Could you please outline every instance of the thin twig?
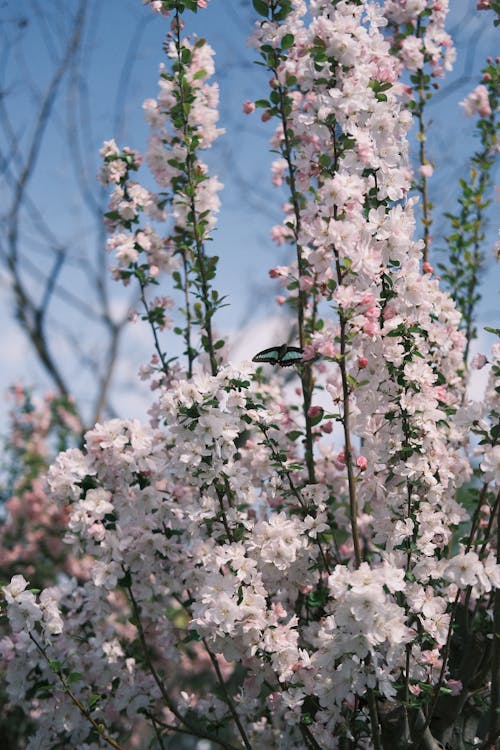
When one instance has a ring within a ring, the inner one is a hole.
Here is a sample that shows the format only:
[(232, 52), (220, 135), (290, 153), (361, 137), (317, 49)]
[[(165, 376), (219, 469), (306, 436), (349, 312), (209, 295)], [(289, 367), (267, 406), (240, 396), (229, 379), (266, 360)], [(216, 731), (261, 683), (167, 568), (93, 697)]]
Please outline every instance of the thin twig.
[(57, 676), (61, 683), (65, 692), (80, 712), (93, 727), (99, 738), (117, 750), (126, 750), (126, 748), (107, 734), (102, 723), (95, 720), (90, 713), (71, 690), (63, 673), (60, 668), (55, 668), (48, 657), (45, 650), (31, 633), (28, 634), (30, 638), (40, 652), (52, 671)]

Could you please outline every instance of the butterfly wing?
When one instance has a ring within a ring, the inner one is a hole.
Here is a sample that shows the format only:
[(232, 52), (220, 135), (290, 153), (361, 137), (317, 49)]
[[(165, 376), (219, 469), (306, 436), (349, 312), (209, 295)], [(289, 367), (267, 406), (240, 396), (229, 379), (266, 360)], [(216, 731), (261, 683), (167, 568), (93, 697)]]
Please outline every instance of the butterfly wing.
[(291, 366), (298, 363), (302, 360), (303, 352), (302, 348), (289, 346), (285, 344), (277, 347), (273, 347), (263, 350), (255, 355), (252, 360), (255, 362), (264, 362), (283, 367)]
[(262, 362), (269, 363), (275, 365), (279, 362), (280, 358), (280, 347), (270, 347), (272, 348), (265, 349), (257, 353), (252, 359), (253, 362)]
[(303, 350), (298, 347), (287, 347), (285, 352), (279, 359), (278, 364), (283, 367), (291, 366), (298, 363), (302, 361), (303, 354)]

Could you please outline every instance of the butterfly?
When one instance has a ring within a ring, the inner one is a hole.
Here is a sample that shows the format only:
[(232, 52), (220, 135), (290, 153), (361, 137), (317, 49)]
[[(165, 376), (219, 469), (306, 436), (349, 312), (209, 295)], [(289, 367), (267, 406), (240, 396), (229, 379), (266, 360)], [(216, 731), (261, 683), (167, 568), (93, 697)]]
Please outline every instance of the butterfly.
[(300, 347), (289, 346), (285, 343), (280, 346), (265, 349), (256, 354), (252, 359), (253, 362), (265, 362), (283, 367), (291, 366), (302, 361), (303, 351)]

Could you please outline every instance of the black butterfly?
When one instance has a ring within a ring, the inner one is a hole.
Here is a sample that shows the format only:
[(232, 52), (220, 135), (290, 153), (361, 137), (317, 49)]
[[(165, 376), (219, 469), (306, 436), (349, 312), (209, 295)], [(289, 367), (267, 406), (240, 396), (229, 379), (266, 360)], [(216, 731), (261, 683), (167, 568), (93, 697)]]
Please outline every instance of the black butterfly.
[(300, 347), (289, 346), (285, 343), (280, 346), (265, 349), (256, 354), (252, 359), (253, 362), (265, 362), (283, 367), (291, 366), (302, 361), (303, 351)]

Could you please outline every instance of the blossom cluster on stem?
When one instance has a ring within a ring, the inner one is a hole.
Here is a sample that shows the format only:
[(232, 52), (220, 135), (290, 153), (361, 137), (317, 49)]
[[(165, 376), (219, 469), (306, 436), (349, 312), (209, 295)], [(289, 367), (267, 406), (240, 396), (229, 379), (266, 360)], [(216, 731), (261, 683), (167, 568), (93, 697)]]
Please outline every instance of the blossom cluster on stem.
[[(296, 0), (254, 0), (259, 17), (251, 41), (271, 73), (270, 94), (255, 103), (268, 121), (275, 117), (273, 182), (288, 189), (283, 226), (273, 231), (277, 241), (294, 246), (294, 261), (272, 269), (295, 311), (303, 360), (297, 365), (299, 405), (288, 403), (281, 378), (267, 379), (262, 370), (220, 364), (210, 321), (221, 302), (211, 284), (217, 266), (203, 248), (213, 228), (214, 184), (194, 153), (216, 137), (215, 90), (205, 80), (214, 70), (207, 43), (181, 41), (181, 9), (203, 6), (191, 0), (147, 3), (173, 21), (167, 47), (173, 67), (161, 70), (160, 96), (144, 106), (153, 131), (146, 159), (162, 191), (154, 195), (129, 179), (141, 162), (136, 152), (107, 143), (102, 179), (115, 185), (107, 218), (122, 280), (137, 279), (155, 341), (156, 357), (143, 375), (161, 369), (148, 427), (135, 420), (113, 419), (86, 432), (83, 448), (61, 452), (48, 473), (50, 496), (68, 514), (66, 541), (73, 555), (92, 560), (86, 581), (66, 578), (38, 594), (18, 575), (3, 590), (12, 633), (1, 642), (10, 696), (37, 711), (37, 728), (26, 749), (120, 747), (125, 736), (142, 745), (166, 735), (186, 733), (227, 750), (384, 747), (394, 714), (406, 745), (417, 747), (430, 733), (447, 742), (442, 717), (452, 714), (451, 727), (467, 709), (479, 674), (458, 671), (457, 660), (465, 649), (472, 665), (484, 664), (500, 617), (500, 567), (495, 539), (499, 505), (498, 362), (492, 362), (486, 409), (468, 404), (463, 360), (466, 341), (454, 301), (422, 267), (423, 242), (416, 240), (407, 135), (411, 120), (400, 79), (401, 63), (386, 32), (387, 15), (406, 12), (405, 23), (416, 26), (426, 4)], [(187, 371), (171, 366), (157, 339), (171, 303), (161, 294), (151, 307), (146, 291), (161, 267), (170, 273), (184, 300)], [(172, 223), (167, 238), (160, 239), (152, 225), (139, 226), (140, 213)], [(202, 366), (194, 368), (193, 322), (201, 329)], [(481, 439), (474, 464), (467, 458), (470, 427)], [(452, 708), (439, 702), (444, 695), (458, 697)]]

